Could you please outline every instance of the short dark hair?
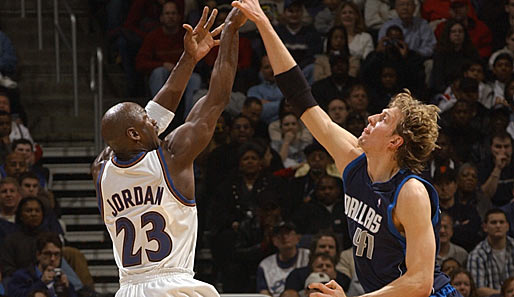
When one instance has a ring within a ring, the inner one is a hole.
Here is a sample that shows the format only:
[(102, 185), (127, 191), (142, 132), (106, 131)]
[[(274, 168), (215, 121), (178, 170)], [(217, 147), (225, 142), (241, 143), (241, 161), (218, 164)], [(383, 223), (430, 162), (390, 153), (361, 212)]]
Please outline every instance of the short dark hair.
[(30, 145), (32, 151), (33, 149), (33, 145), (31, 141), (27, 139), (23, 138), (19, 138), (21, 139), (16, 139), (12, 142), (11, 147), (11, 149), (14, 151), (17, 146), (17, 145), (22, 144), (26, 144)]
[(442, 171), (438, 170), (434, 173), (433, 182), (435, 184), (443, 184), (451, 182), (456, 182), (457, 178), (456, 172), (455, 170), (450, 168), (446, 168), (446, 170)]
[(311, 255), (309, 259), (309, 262), (308, 267), (312, 269), (312, 266), (315, 260), (319, 258), (326, 259), (330, 260), (334, 266), (334, 270), (337, 263), (334, 258), (332, 258), (329, 254), (324, 252), (325, 253), (316, 253)]
[(39, 181), (39, 177), (32, 171), (29, 171), (21, 173), (19, 177), (18, 176), (18, 181), (21, 187), (21, 185), (23, 180), (29, 178), (35, 179)]
[(504, 139), (508, 139), (511, 141), (511, 145), (513, 143), (513, 139), (512, 138), (508, 132), (504, 130), (500, 130), (498, 131), (494, 131), (492, 135), (490, 137), (490, 145), (492, 145), (494, 137), (495, 138)]
[(320, 231), (314, 235), (311, 241), (310, 252), (312, 254), (314, 254), (317, 246), (318, 241), (323, 237), (331, 237), (334, 239), (336, 246), (336, 252), (335, 259), (336, 263), (339, 261), (340, 253), (341, 252), (340, 247), (339, 239), (335, 233), (329, 230), (322, 230)]
[(459, 88), (462, 92), (469, 93), (469, 92), (478, 93), (479, 89), (479, 83), (476, 79), (469, 77), (461, 77), (459, 81)]
[(487, 223), (490, 215), (495, 214), (502, 214), (507, 218), (506, 212), (499, 208), (493, 208), (489, 210), (488, 210), (485, 215), (484, 218), (484, 223)]
[(251, 96), (246, 98), (243, 104), (243, 107), (248, 107), (252, 104), (257, 104), (261, 106), (263, 105), (261, 101), (257, 98), (255, 97), (251, 97)]
[(247, 152), (249, 151), (253, 151), (262, 159), (265, 153), (265, 149), (263, 147), (256, 143), (252, 141), (248, 141), (242, 144), (241, 144), (237, 151), (237, 156), (239, 161), (243, 155)]
[(36, 243), (36, 248), (37, 252), (41, 252), (45, 248), (48, 243), (52, 243), (60, 249), (62, 249), (62, 243), (60, 239), (58, 234), (53, 232), (42, 232), (37, 236)]
[(502, 59), (510, 61), (511, 65), (513, 62), (513, 57), (508, 53), (505, 52), (501, 53), (494, 59), (493, 66), (494, 67), (498, 61)]

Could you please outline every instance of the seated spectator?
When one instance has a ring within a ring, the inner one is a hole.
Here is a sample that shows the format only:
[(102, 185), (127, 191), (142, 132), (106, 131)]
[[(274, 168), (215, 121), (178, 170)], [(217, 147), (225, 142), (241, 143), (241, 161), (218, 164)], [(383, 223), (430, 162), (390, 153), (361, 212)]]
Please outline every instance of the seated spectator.
[(347, 98), (347, 92), (352, 85), (356, 83), (356, 79), (349, 76), (349, 68), (348, 56), (335, 52), (330, 55), (329, 60), (331, 72), (331, 75), (321, 80), (315, 82), (312, 86), (312, 93), (317, 102), (322, 106), (326, 106), (329, 100), (333, 98)]
[(283, 99), (283, 96), (275, 81), (272, 68), (267, 55), (266, 55), (261, 58), (261, 62), (259, 76), (261, 80), (261, 83), (248, 88), (247, 97), (254, 97), (260, 99), (262, 103), (262, 108), (261, 119), (267, 124), (279, 119), (278, 114), (279, 106)]
[(494, 80), (490, 84), (493, 90), (494, 94), (494, 102), (503, 101), (501, 100), (505, 98), (504, 94), (505, 84), (512, 79), (513, 65), (513, 56), (509, 53), (505, 52), (496, 56), (491, 69), (494, 75)]
[(367, 119), (371, 115), (368, 110), (369, 103), (368, 94), (366, 88), (363, 84), (357, 83), (350, 87), (346, 101), (348, 104), (349, 109), (351, 113), (355, 113), (360, 114), (363, 118)]
[(8, 284), (7, 292), (10, 296), (17, 297), (23, 297), (33, 290), (38, 289), (43, 289), (48, 288), (51, 296), (56, 297), (62, 296), (63, 292), (59, 292), (59, 285), (64, 287), (68, 292), (64, 295), (70, 297), (77, 296), (76, 289), (73, 284), (68, 278), (77, 276), (70, 275), (64, 270), (61, 274), (57, 274), (56, 269), (61, 268), (62, 244), (57, 234), (53, 233), (41, 233), (38, 237), (35, 243), (35, 256), (36, 261), (35, 265), (31, 263), (25, 267), (19, 269), (14, 272)]
[(478, 168), (480, 188), (486, 197), (490, 199), (495, 206), (500, 207), (506, 204), (511, 200), (514, 183), (514, 161), (512, 157), (512, 145), (513, 141), (509, 134), (504, 131), (498, 131), (492, 135), (490, 145), (490, 153), (489, 157), (482, 161)]
[(500, 293), (502, 282), (512, 275), (514, 270), (514, 239), (507, 236), (509, 226), (504, 212), (496, 207), (487, 212), (483, 227), (487, 237), (476, 246), (469, 254), (467, 263), (467, 267), (477, 285), (477, 292), (479, 296), (487, 296)]
[(419, 54), (408, 46), (404, 39), (403, 29), (398, 26), (392, 25), (387, 28), (385, 36), (380, 39), (374, 52), (370, 53), (362, 65), (361, 70), (362, 81), (366, 82), (370, 84), (374, 83), (379, 84), (380, 79), (379, 75), (380, 71), (384, 65), (392, 65), (398, 70), (398, 78), (400, 87), (407, 88), (415, 94), (420, 94), (424, 93), (425, 85), (424, 86), (425, 77), (424, 58)]
[(21, 174), (28, 171), (27, 163), (24, 155), (17, 152), (13, 152), (6, 156), (6, 160), (4, 166), (0, 166), (0, 178), (11, 177), (18, 179)]
[(6, 156), (11, 152), (11, 140), (10, 142), (9, 136), (11, 132), (11, 116), (7, 112), (0, 110), (0, 164), (4, 164), (6, 160)]
[(392, 97), (399, 93), (402, 89), (403, 82), (400, 81), (401, 77), (400, 76), (399, 69), (397, 69), (395, 64), (387, 61), (385, 61), (380, 67), (378, 73), (376, 73), (372, 81), (366, 81), (366, 86), (369, 93), (370, 100), (368, 109), (371, 114), (381, 113), (387, 106)]
[(476, 209), (480, 216), (482, 221), (485, 219), (485, 214), (488, 210), (492, 208), (491, 200), (486, 197), (478, 186), (478, 170), (476, 166), (471, 163), (465, 163), (458, 167), (457, 178), (457, 190), (455, 196), (457, 201), (462, 204), (467, 205), (471, 205)]
[[(327, 276), (329, 280), (335, 280), (342, 286), (344, 290), (347, 290), (350, 282), (350, 279), (346, 275), (336, 272), (335, 267), (336, 263), (332, 257), (325, 253), (319, 253), (317, 254), (311, 255), (311, 258), (309, 262), (309, 266), (312, 271), (306, 279), (304, 283), (304, 288), (308, 287), (308, 285), (313, 281), (308, 278), (314, 273), (322, 273)], [(300, 290), (296, 296), (308, 296), (306, 290)], [(339, 280), (336, 276), (340, 276)]]
[(345, 204), (343, 194), (342, 181), (335, 177), (328, 175), (324, 175), (319, 180), (316, 186), (313, 198), (308, 202), (303, 204), (294, 212), (292, 217), (298, 231), (302, 234), (315, 234), (323, 230), (331, 230), (342, 235), (343, 244), (343, 248), (348, 248), (351, 244), (351, 240), (349, 237), (345, 213), (344, 214)]
[(438, 138), (436, 144), (439, 146), (434, 149), (428, 162), (428, 166), (423, 174), (428, 179), (433, 179), (436, 172), (444, 172), (449, 169), (457, 170), (459, 163), (456, 157), (455, 150), (450, 138), (449, 133), (442, 128), (439, 132)]
[(13, 45), (11, 41), (8, 37), (4, 32), (0, 31), (0, 86), (8, 88), (17, 88), (17, 83), (11, 79), (15, 73), (17, 64), (17, 59), (15, 50)]
[(17, 270), (29, 266), (32, 262), (35, 251), (35, 244), (37, 235), (43, 232), (51, 232), (63, 235), (62, 229), (52, 213), (47, 213), (42, 203), (38, 198), (32, 197), (28, 197), (21, 200), (16, 211), (16, 219), (17, 231), (7, 236), (0, 250), (0, 265), (3, 269), (3, 276), (9, 276)]
[(481, 239), (479, 232), (481, 223), (480, 217), (475, 208), (471, 206), (462, 204), (455, 199), (455, 194), (457, 186), (456, 179), (456, 174), (454, 170), (448, 169), (444, 173), (436, 172), (433, 180), (433, 184), (439, 194), (439, 203), (441, 211), (446, 211), (453, 219), (454, 234), (452, 238), (452, 242), (464, 248), (470, 252)]
[[(271, 141), (277, 140), (278, 141), (282, 139), (281, 126), (280, 119), (284, 114), (293, 112), (292, 106), (285, 100), (282, 100), (279, 106), (279, 113), (278, 111), (279, 118), (275, 121), (271, 122), (268, 126), (269, 137)], [(302, 141), (307, 142), (312, 142), (313, 140), (312, 134), (309, 131), (304, 125), (303, 122), (299, 121), (300, 127), (300, 131), (298, 136)]]
[(309, 262), (309, 250), (297, 247), (299, 240), (299, 236), (295, 230), (295, 226), (289, 222), (281, 222), (273, 228), (272, 239), (273, 244), (279, 251), (263, 259), (258, 266), (257, 275), (257, 292), (271, 296), (278, 297), (284, 291), (285, 285), (285, 281), (290, 272), (296, 268), (308, 266)]
[(485, 108), (490, 109), (496, 105), (495, 101), (494, 103), (493, 91), (490, 85), (486, 83), (485, 78), (485, 72), (483, 63), (478, 60), (471, 60), (471, 61), (464, 63), (462, 70), (463, 74), (461, 75), (464, 77), (473, 78), (479, 82), (479, 96), (478, 100)]
[(474, 18), (469, 16), (469, 0), (450, 0), (450, 19), (439, 24), (435, 30), (435, 36), (439, 39), (447, 23), (453, 20), (457, 21), (463, 25), (463, 29), (469, 36), (472, 43), (478, 51), (480, 57), (485, 58), (489, 57), (492, 52), (491, 44), (492, 40), (492, 34), (487, 25), (476, 17)]
[(346, 122), (346, 126), (345, 128), (352, 134), (356, 137), (360, 137), (364, 129), (367, 125), (368, 123), (367, 118), (364, 118), (360, 113), (352, 112), (351, 112), (347, 118)]
[(319, 292), (318, 290), (312, 289), (309, 288), (310, 284), (317, 283), (328, 283), (331, 279), (329, 275), (323, 272), (311, 272), (305, 281), (303, 294), (301, 295), (298, 293), (287, 293), (292, 295), (285, 295), (289, 297), (300, 296), (309, 296), (314, 293)]
[(435, 92), (443, 92), (446, 87), (448, 86), (459, 77), (464, 64), (471, 60), (477, 60), (480, 58), (477, 50), (471, 41), (463, 23), (457, 20), (452, 19), (445, 23), (445, 27), (437, 44), (433, 59), (434, 63), (431, 76), (430, 85), (431, 89)]
[(451, 281), (451, 285), (464, 297), (478, 297), (476, 288), (475, 283), (469, 271), (462, 268), (458, 268), (453, 271), (450, 276)]
[(322, 51), (321, 35), (316, 31), (312, 25), (305, 25), (302, 21), (304, 6), (303, 2), (300, 0), (286, 0), (284, 3), (284, 15), (283, 13), (284, 25), (277, 25), (276, 32), (302, 70), (308, 82), (312, 84), (313, 80), (314, 56)]
[(356, 73), (350, 73), (350, 69), (359, 69), (360, 62), (350, 55), (348, 44), (348, 39), (346, 29), (342, 26), (338, 25), (331, 28), (326, 37), (326, 42), (323, 53), (321, 53), (315, 56), (314, 69), (314, 83), (332, 75), (331, 69), (330, 58), (333, 55), (340, 55), (349, 57), (349, 65), (348, 72), (352, 77), (356, 76)]
[[(350, 65), (349, 72), (352, 77), (357, 77), (361, 63), (374, 48), (372, 37), (366, 30), (363, 17), (361, 11), (355, 3), (350, 1), (344, 1), (338, 8), (336, 16), (336, 25), (344, 26), (346, 30), (348, 47), (350, 52)], [(352, 65), (352, 59), (357, 62)]]
[(344, 100), (340, 98), (334, 98), (329, 101), (328, 102), (326, 107), (324, 108), (331, 119), (340, 126), (343, 127), (346, 125), (346, 119), (349, 113), (349, 109), (348, 105), (345, 100)]
[[(397, 18), (398, 14), (395, 8), (394, 2), (385, 1), (381, 0), (366, 0), (364, 10), (365, 22), (366, 26), (373, 34), (375, 36), (384, 23), (390, 20)], [(414, 15), (419, 17), (420, 6), (420, 2), (422, 3), (424, 1), (415, 1)]]
[(22, 121), (17, 116), (13, 115), (11, 106), (11, 102), (10, 97), (8, 93), (0, 90), (0, 110), (4, 111), (11, 114), (11, 128), (9, 136), (9, 141), (13, 142), (18, 139), (26, 139), (33, 143), (34, 142), (30, 133), (27, 127), (23, 125)]
[(497, 56), (503, 53), (506, 53), (511, 55), (512, 57), (514, 54), (514, 27), (509, 29), (509, 30), (505, 36), (505, 41), (506, 45), (503, 48), (496, 51), (489, 57), (488, 64), (491, 69), (493, 68), (494, 62), (496, 60)]
[(0, 218), (4, 219), (9, 222), (14, 223), (16, 210), (21, 199), (20, 189), (17, 180), (11, 177), (7, 177), (0, 180)]
[(317, 31), (323, 35), (326, 35), (329, 31), (334, 25), (338, 7), (341, 4), (342, 0), (332, 0), (328, 1), (323, 1), (323, 9), (316, 14), (314, 18), (314, 26)]
[(413, 50), (425, 58), (431, 58), (436, 42), (434, 34), (427, 21), (419, 17), (414, 16), (415, 6), (414, 0), (397, 0), (395, 3), (395, 7), (398, 17), (388, 21), (381, 26), (377, 39), (381, 40), (386, 34), (389, 27), (394, 25), (399, 26), (402, 30), (405, 38), (405, 42), (410, 50)]
[(449, 258), (453, 258), (459, 262), (461, 266), (467, 265), (466, 264), (468, 253), (466, 250), (450, 241), (454, 233), (453, 230), (453, 224), (454, 226), (453, 218), (447, 212), (442, 212), (440, 217), (441, 219), (440, 227), (439, 236), (440, 241), (439, 252), (436, 258), (436, 264), (441, 265), (443, 261)]
[[(151, 98), (155, 96), (166, 82), (182, 53), (184, 46), (184, 39), (185, 30), (182, 26), (182, 16), (179, 12), (177, 3), (170, 1), (166, 1), (163, 5), (160, 17), (161, 26), (147, 34), (136, 57), (135, 64), (137, 70), (149, 76), (149, 84)], [(197, 74), (193, 73), (184, 92), (184, 100), (186, 105), (185, 118), (193, 105), (193, 94), (201, 85), (201, 77)]]
[[(335, 262), (339, 261), (339, 252), (340, 254), (339, 242), (335, 234), (328, 231), (322, 231), (315, 235), (311, 240), (310, 253), (313, 256), (322, 254), (331, 258), (331, 262)], [(314, 271), (312, 265), (294, 269), (288, 276), (286, 280), (284, 294), (289, 293), (293, 296), (297, 296), (298, 292), (301, 292), (310, 273)], [(349, 282), (349, 277), (338, 271), (330, 272), (330, 275), (336, 274), (333, 279), (335, 279), (346, 288)]]
[(243, 104), (241, 111), (241, 115), (245, 116), (250, 120), (254, 130), (254, 137), (265, 139), (268, 139), (269, 137), (267, 124), (261, 120), (261, 116), (263, 109), (263, 104), (258, 98), (254, 97), (247, 97)]
[[(424, 0), (421, 11), (421, 16), (429, 22), (440, 21), (451, 18), (450, 11), (450, 6), (456, 1), (448, 0)], [(472, 4), (468, 0), (467, 4), (468, 8), (468, 16), (473, 18), (477, 18), (477, 17)]]
[(451, 275), (451, 274), (453, 271), (462, 267), (458, 261), (456, 259), (452, 258), (448, 258), (442, 262), (441, 267), (441, 271), (447, 275)]
[(27, 165), (29, 170), (37, 175), (41, 188), (46, 188), (49, 176), (49, 170), (41, 165), (40, 162), (36, 162), (36, 153), (33, 145), (29, 140), (25, 139), (18, 139), (12, 142), (12, 151), (24, 155)]
[(29, 293), (28, 297), (51, 297), (48, 291), (49, 290), (42, 288), (44, 289), (37, 289), (33, 290)]
[(280, 154), (283, 164), (285, 168), (296, 168), (307, 160), (303, 152), (304, 148), (312, 142), (303, 141), (301, 138), (298, 138), (300, 130), (299, 122), (297, 116), (293, 113), (287, 113), (282, 115), (280, 119), (281, 123), (281, 140), (273, 140), (271, 143), (271, 147)]

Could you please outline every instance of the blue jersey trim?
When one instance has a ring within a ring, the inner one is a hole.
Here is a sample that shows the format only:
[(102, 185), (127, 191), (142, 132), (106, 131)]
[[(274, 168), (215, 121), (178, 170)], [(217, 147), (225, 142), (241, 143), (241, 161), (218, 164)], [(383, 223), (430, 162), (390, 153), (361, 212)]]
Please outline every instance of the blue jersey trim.
[(147, 152), (146, 151), (142, 151), (128, 161), (121, 161), (115, 156), (113, 156), (112, 160), (113, 164), (117, 166), (117, 167), (126, 168), (130, 167), (136, 164), (143, 159)]
[(357, 164), (360, 161), (364, 158), (365, 158), (365, 153), (363, 153), (349, 163), (345, 168), (343, 172), (342, 178), (343, 180), (343, 191), (345, 194), (346, 190), (346, 183), (347, 177), (349, 173)]
[(393, 203), (390, 204), (387, 211), (388, 215), (388, 228), (391, 233), (396, 237), (401, 245), (402, 245), (404, 254), (406, 254), (406, 241), (405, 237), (401, 235), (394, 225), (392, 218), (392, 211), (396, 205), (399, 193), (401, 189), (405, 182), (412, 178), (416, 179), (423, 183), (423, 184), (427, 190), (431, 204), (435, 206), (435, 211), (431, 221), (433, 227), (434, 229), (439, 219), (439, 206), (437, 193), (435, 189), (429, 182), (422, 178), (416, 175), (411, 174), (405, 177), (399, 185), (394, 195)]
[(101, 182), (104, 170), (107, 163), (107, 161), (104, 161), (99, 172), (97, 179), (96, 187), (97, 193), (97, 200), (98, 206), (101, 216), (102, 220), (104, 220), (104, 216), (103, 199), (101, 186)]
[(159, 147), (158, 150), (158, 157), (162, 167), (165, 176), (165, 180), (170, 190), (178, 199), (183, 205), (194, 207), (196, 204), (195, 199), (190, 200), (183, 196), (175, 187), (168, 169), (167, 164), (164, 157), (163, 152), (161, 147)]

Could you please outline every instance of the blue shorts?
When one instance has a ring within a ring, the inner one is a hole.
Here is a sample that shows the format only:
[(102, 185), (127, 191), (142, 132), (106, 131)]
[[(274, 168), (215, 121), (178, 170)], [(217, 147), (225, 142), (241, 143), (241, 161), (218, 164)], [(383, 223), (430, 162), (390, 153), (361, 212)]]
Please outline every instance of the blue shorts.
[(462, 296), (459, 291), (449, 284), (447, 284), (447, 285), (443, 287), (433, 294), (429, 296), (431, 297), (462, 297)]

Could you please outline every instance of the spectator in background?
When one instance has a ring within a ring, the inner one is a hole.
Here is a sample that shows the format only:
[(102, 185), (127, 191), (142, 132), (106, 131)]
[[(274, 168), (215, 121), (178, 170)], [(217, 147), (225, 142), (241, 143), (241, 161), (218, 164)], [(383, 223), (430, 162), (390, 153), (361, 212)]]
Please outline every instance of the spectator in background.
[[(167, 80), (180, 57), (183, 51), (185, 30), (182, 26), (183, 18), (179, 11), (178, 5), (172, 1), (168, 1), (163, 4), (160, 19), (161, 26), (155, 29), (146, 35), (137, 55), (135, 63), (137, 70), (149, 76), (149, 85), (151, 98), (155, 96)], [(184, 92), (185, 112), (184, 119), (193, 105), (193, 93), (201, 87), (201, 80), (200, 75), (193, 73)]]
[(514, 297), (514, 277), (510, 277), (504, 281), (501, 290), (501, 297)]
[(365, 83), (370, 95), (369, 109), (368, 109), (371, 114), (379, 113), (386, 108), (391, 98), (402, 90), (401, 86), (403, 84), (400, 80), (400, 74), (395, 64), (389, 61), (385, 61), (378, 70), (373, 81), (366, 81)]
[(26, 163), (30, 171), (34, 172), (37, 176), (39, 180), (41, 188), (46, 188), (49, 176), (49, 170), (36, 162), (35, 158), (36, 158), (33, 144), (29, 140), (25, 139), (18, 139), (13, 141), (12, 146), (12, 151), (23, 155)]
[(0, 180), (0, 218), (4, 219), (9, 222), (14, 223), (16, 210), (21, 199), (22, 198), (20, 192), (19, 185), (15, 178), (7, 177)]
[(304, 9), (303, 0), (284, 0), (284, 24), (277, 26), (276, 31), (278, 35), (294, 58), (303, 72), (309, 83), (312, 84), (313, 80), (314, 60), (314, 56), (322, 51), (321, 35), (316, 31), (312, 25), (304, 25), (302, 20)]
[[(451, 17), (450, 12), (450, 6), (453, 1), (451, 0), (424, 0), (421, 11), (421, 16), (429, 22), (439, 21), (443, 21)], [(472, 3), (467, 1), (468, 11), (468, 16), (477, 19)]]
[(506, 53), (513, 57), (514, 54), (514, 27), (510, 28), (506, 35), (504, 37), (506, 45), (503, 48), (496, 51), (490, 56), (488, 60), (489, 62), (489, 67), (492, 69), (497, 56), (503, 53)]
[(0, 110), (9, 113), (11, 116), (11, 128), (9, 138), (11, 142), (17, 139), (26, 139), (33, 143), (34, 142), (30, 133), (27, 127), (25, 127), (17, 115), (14, 119), (11, 108), (11, 101), (9, 96), (7, 93), (0, 90)]
[(314, 26), (317, 31), (323, 35), (326, 35), (330, 29), (334, 26), (334, 21), (336, 17), (337, 10), (342, 1), (343, 0), (323, 0), (323, 4), (324, 8), (317, 13), (314, 19)]
[(472, 205), (476, 209), (480, 216), (482, 221), (485, 220), (485, 214), (488, 210), (492, 208), (491, 200), (484, 195), (481, 190), (478, 186), (478, 170), (476, 166), (471, 163), (464, 163), (458, 168), (457, 179), (457, 191), (455, 195), (457, 201), (465, 205)]
[(414, 50), (410, 49), (404, 40), (403, 29), (395, 25), (390, 25), (387, 30), (385, 36), (380, 39), (374, 52), (370, 53), (364, 62), (361, 67), (361, 80), (371, 84), (379, 84), (380, 78), (379, 74), (384, 64), (391, 65), (397, 69), (399, 84), (401, 88), (407, 88), (415, 94), (423, 94), (425, 88), (424, 84), (425, 78), (424, 58)]
[(454, 226), (453, 218), (446, 212), (442, 212), (440, 217), (441, 219), (439, 235), (440, 233), (440, 241), (439, 252), (436, 258), (436, 264), (441, 265), (443, 261), (449, 258), (453, 258), (457, 260), (462, 266), (466, 265), (467, 255), (468, 257), (468, 252), (463, 248), (458, 245), (452, 243), (451, 240), (454, 233), (453, 230), (453, 224)]
[(493, 91), (490, 85), (486, 83), (485, 78), (485, 73), (484, 64), (479, 60), (471, 60), (464, 63), (462, 69), (463, 77), (467, 77), (475, 79), (479, 82), (479, 96), (478, 100), (485, 108), (490, 109), (496, 104), (493, 97)]
[(261, 83), (248, 88), (247, 97), (254, 97), (260, 99), (262, 104), (262, 108), (261, 119), (268, 124), (278, 119), (278, 113), (280, 104), (283, 100), (283, 96), (280, 90), (276, 84), (272, 68), (267, 55), (266, 55), (261, 58), (261, 62), (259, 76), (261, 80)]
[(300, 130), (299, 118), (293, 113), (286, 113), (281, 116), (280, 120), (281, 126), (281, 140), (272, 140), (271, 147), (278, 152), (281, 157), (283, 164), (285, 168), (296, 168), (306, 161), (306, 158), (303, 152), (304, 148), (312, 142), (303, 141), (299, 136)]
[(456, 259), (452, 258), (447, 258), (449, 259), (444, 260), (441, 265), (441, 271), (445, 273), (447, 275), (451, 275), (452, 272), (457, 269), (462, 267), (458, 261)]
[(425, 171), (429, 171), (424, 174), (428, 179), (432, 179), (437, 172), (444, 172), (449, 169), (456, 170), (458, 167), (458, 160), (455, 154), (455, 149), (451, 141), (451, 139), (447, 131), (443, 129), (441, 129), (438, 136), (437, 143), (438, 147), (435, 148), (428, 162), (428, 165)]
[(487, 296), (500, 293), (502, 282), (514, 273), (514, 239), (507, 236), (509, 226), (504, 212), (496, 207), (487, 212), (483, 227), (487, 237), (476, 246), (469, 254), (467, 264), (467, 268), (476, 282), (478, 296)]
[(501, 102), (505, 99), (504, 92), (505, 87), (505, 83), (512, 79), (513, 65), (513, 57), (509, 52), (505, 52), (496, 56), (492, 65), (491, 69), (494, 75), (494, 80), (490, 83), (494, 93), (493, 97), (494, 102)]
[(4, 32), (0, 31), (0, 86), (8, 88), (17, 88), (17, 83), (10, 78), (15, 74), (17, 62), (17, 59), (14, 47), (11, 41), (8, 37)]
[(368, 123), (366, 118), (363, 117), (360, 113), (352, 112), (348, 115), (346, 122), (346, 126), (345, 128), (356, 137), (359, 137)]
[(127, 96), (131, 97), (136, 96), (142, 93), (143, 88), (142, 84), (143, 80), (139, 78), (135, 68), (135, 59), (141, 45), (146, 35), (160, 25), (159, 19), (161, 7), (167, 0), (133, 0), (126, 19), (123, 25), (118, 32), (113, 32), (121, 60), (122, 66), (126, 76), (127, 82)]
[[(366, 0), (364, 9), (365, 17), (365, 22), (366, 26), (372, 33), (375, 38), (378, 32), (378, 31), (384, 23), (390, 20), (399, 17), (395, 8), (394, 2), (381, 0)], [(419, 16), (420, 4), (420, 0), (415, 2), (416, 7), (414, 11), (414, 16)]]
[(462, 268), (458, 268), (451, 272), (450, 278), (452, 286), (459, 291), (462, 297), (478, 297), (476, 288), (475, 283), (469, 271)]
[[(280, 119), (284, 114), (293, 112), (291, 105), (285, 100), (280, 101), (278, 116), (279, 114), (279, 119), (270, 123), (268, 126), (269, 137), (271, 141), (279, 141), (282, 139), (282, 135)], [(299, 135), (298, 136), (302, 141), (311, 143), (313, 140), (312, 136), (308, 129), (305, 127), (301, 121), (299, 121), (300, 127)]]
[(349, 113), (349, 109), (348, 105), (345, 100), (338, 98), (333, 98), (328, 102), (326, 107), (324, 107), (324, 108), (331, 119), (341, 127), (345, 127), (346, 123), (346, 119)]
[(7, 288), (7, 292), (10, 296), (17, 297), (27, 296), (28, 293), (36, 289), (43, 289), (48, 288), (49, 292), (52, 297), (61, 297), (56, 293), (58, 283), (64, 286), (67, 291), (64, 296), (71, 297), (77, 296), (76, 289), (70, 281), (69, 277), (76, 277), (76, 275), (72, 276), (64, 270), (61, 275), (57, 275), (55, 269), (61, 267), (62, 245), (58, 235), (54, 233), (41, 233), (35, 242), (35, 256), (36, 262), (21, 268), (14, 272), (10, 280)]
[(496, 131), (496, 133), (492, 135), (490, 146), (490, 156), (481, 163), (479, 167), (479, 178), (480, 188), (487, 198), (491, 199), (493, 205), (500, 207), (506, 204), (511, 200), (514, 183), (514, 161), (512, 157), (512, 145), (513, 141), (509, 134), (504, 131)]
[[(346, 29), (342, 26), (335, 26), (330, 29), (327, 35), (326, 44), (324, 52), (320, 54), (316, 55), (315, 59), (314, 70), (314, 82), (319, 81), (328, 77), (332, 75), (331, 68), (330, 58), (334, 55), (340, 55), (344, 57), (349, 57), (349, 62), (348, 75), (351, 68), (355, 70), (359, 68), (359, 61), (354, 58), (350, 55), (348, 44), (348, 39)], [(353, 73), (353, 76), (356, 76), (356, 73)]]
[(25, 156), (20, 153), (12, 152), (6, 158), (5, 164), (0, 168), (0, 178), (8, 177), (12, 177), (18, 179), (21, 173), (28, 171), (28, 167), (25, 158)]
[(429, 58), (432, 56), (433, 50), (436, 44), (436, 40), (433, 32), (426, 20), (414, 16), (415, 6), (414, 0), (395, 0), (395, 8), (399, 18), (391, 19), (382, 25), (379, 32), (378, 39), (381, 40), (386, 34), (389, 27), (394, 25), (398, 26), (402, 29), (406, 44), (408, 45), (408, 49), (413, 50), (425, 58)]
[(348, 104), (349, 109), (351, 113), (356, 113), (360, 114), (363, 118), (367, 119), (370, 114), (368, 110), (369, 102), (368, 94), (366, 88), (363, 84), (357, 83), (350, 87), (346, 101)]
[(317, 102), (322, 106), (326, 106), (329, 100), (333, 98), (346, 98), (349, 88), (356, 83), (356, 79), (349, 76), (349, 56), (335, 52), (330, 55), (329, 60), (331, 71), (331, 75), (323, 79), (316, 82), (312, 85), (312, 93)]
[(469, 0), (450, 0), (450, 18), (447, 22), (442, 22), (436, 27), (435, 34), (438, 40), (448, 21), (455, 20), (461, 23), (465, 32), (469, 35), (471, 41), (477, 49), (480, 57), (485, 58), (489, 57), (492, 52), (491, 41), (492, 43), (492, 34), (487, 25), (477, 18), (469, 17)]
[(359, 70), (361, 61), (364, 61), (368, 54), (374, 50), (372, 38), (370, 34), (366, 32), (366, 28), (364, 23), (364, 19), (358, 6), (353, 2), (349, 1), (345, 1), (338, 8), (336, 16), (336, 25), (341, 25), (345, 27), (347, 33), (348, 45), (350, 52), (350, 56), (359, 63), (355, 63), (358, 69), (353, 68), (351, 62), (349, 72), (352, 77), (357, 77)]
[(479, 53), (471, 41), (463, 23), (458, 20), (451, 19), (445, 23), (445, 26), (442, 32), (434, 54), (434, 64), (431, 75), (430, 86), (434, 92), (442, 92), (455, 80), (459, 77), (464, 64), (472, 60), (476, 60), (480, 59)]
[(0, 110), (0, 164), (5, 164), (6, 160), (6, 156), (11, 152), (11, 140), (10, 142), (9, 136), (11, 132), (11, 118), (10, 114), (4, 111)]
[(482, 237), (479, 235), (481, 221), (479, 215), (474, 207), (462, 204), (454, 198), (457, 187), (456, 176), (455, 170), (448, 169), (444, 172), (437, 172), (433, 179), (433, 183), (439, 194), (439, 203), (441, 211), (446, 211), (453, 219), (454, 235), (452, 238), (452, 242), (464, 248), (468, 251), (472, 250)]
[(244, 102), (241, 110), (241, 114), (246, 117), (250, 120), (254, 130), (254, 137), (268, 139), (269, 137), (267, 124), (261, 120), (261, 116), (263, 109), (263, 104), (258, 98), (254, 97), (247, 97)]
[(283, 221), (273, 227), (272, 240), (273, 244), (279, 251), (263, 259), (258, 266), (257, 275), (257, 292), (271, 296), (278, 297), (284, 291), (286, 279), (290, 272), (296, 268), (308, 266), (309, 262), (309, 250), (297, 247), (299, 240), (299, 234), (296, 233), (296, 228), (292, 223)]

